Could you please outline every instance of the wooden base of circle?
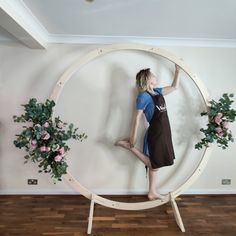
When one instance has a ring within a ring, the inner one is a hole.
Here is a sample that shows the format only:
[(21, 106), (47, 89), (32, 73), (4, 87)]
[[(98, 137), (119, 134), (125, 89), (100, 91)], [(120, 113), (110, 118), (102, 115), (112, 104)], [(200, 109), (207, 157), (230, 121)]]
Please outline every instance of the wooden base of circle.
[[(175, 200), (175, 198), (173, 198), (171, 193), (169, 193), (171, 205), (173, 210), (174, 216), (177, 224), (182, 232), (185, 232), (185, 230), (183, 222), (178, 208), (177, 204)], [(89, 210), (88, 225), (87, 234), (91, 234), (92, 232), (92, 227), (94, 211), (94, 207), (96, 202), (96, 195), (94, 194), (91, 195), (90, 212)]]

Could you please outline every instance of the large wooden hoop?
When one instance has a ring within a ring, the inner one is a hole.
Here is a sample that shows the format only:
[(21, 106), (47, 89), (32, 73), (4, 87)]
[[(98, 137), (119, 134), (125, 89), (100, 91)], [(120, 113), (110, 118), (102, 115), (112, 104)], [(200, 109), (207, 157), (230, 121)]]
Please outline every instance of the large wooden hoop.
[[(196, 75), (192, 73), (188, 66), (179, 58), (164, 50), (159, 48), (147, 45), (139, 44), (114, 44), (109, 46), (100, 47), (90, 52), (71, 65), (63, 74), (56, 84), (50, 97), (53, 101), (57, 102), (60, 95), (66, 82), (71, 78), (71, 76), (83, 66), (94, 59), (100, 56), (114, 51), (123, 50), (137, 50), (144, 51), (155, 54), (161, 56), (178, 65), (186, 72), (193, 81), (200, 92), (207, 110), (208, 103), (210, 99), (206, 88), (200, 79)], [(204, 152), (198, 165), (188, 179), (176, 189), (168, 194), (166, 194), (164, 200), (159, 200), (134, 203), (129, 203), (113, 201), (97, 195), (98, 194), (93, 193), (82, 185), (69, 173), (66, 174), (64, 178), (67, 180), (70, 185), (88, 199), (93, 200), (97, 203), (107, 207), (123, 210), (140, 210), (147, 209), (159, 206), (164, 204), (170, 201), (178, 196), (186, 190), (199, 176), (204, 169), (209, 159), (210, 155), (212, 151), (212, 146), (205, 148)]]

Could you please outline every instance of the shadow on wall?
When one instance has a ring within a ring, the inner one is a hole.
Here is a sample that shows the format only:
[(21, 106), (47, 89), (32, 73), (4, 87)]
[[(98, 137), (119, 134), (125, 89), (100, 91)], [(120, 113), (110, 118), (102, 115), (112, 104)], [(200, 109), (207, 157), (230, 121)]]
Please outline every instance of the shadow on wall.
[[(181, 95), (178, 100), (177, 108), (175, 112), (176, 116), (174, 120), (173, 119), (175, 128), (174, 132), (176, 149), (179, 147), (183, 147), (180, 149), (178, 149), (178, 155), (176, 155), (175, 166), (175, 173), (186, 172), (186, 178), (192, 175), (192, 174), (195, 169), (192, 169), (187, 173), (185, 167), (189, 166), (190, 159), (195, 157), (192, 152), (194, 151), (195, 147), (195, 142), (200, 139), (200, 124), (199, 119), (201, 119), (200, 112), (204, 110), (204, 102), (201, 98), (200, 92), (198, 90), (189, 78), (181, 78), (181, 82), (179, 88), (181, 91)], [(167, 180), (160, 186), (168, 184), (171, 179), (173, 174), (169, 174), (171, 175), (165, 179)], [(201, 160), (200, 158), (192, 160), (191, 161), (198, 164)], [(183, 82), (182, 80), (188, 80)]]
[[(36, 60), (29, 61), (28, 65), (31, 69), (28, 72), (28, 81), (26, 90), (28, 97), (35, 97), (40, 99), (45, 100), (49, 98), (57, 82), (62, 75), (66, 69), (68, 69), (70, 65), (76, 62), (81, 55), (83, 51), (87, 52), (87, 51), (91, 50), (89, 46), (87, 50), (84, 50), (84, 46), (80, 45), (71, 46), (70, 47), (64, 46), (63, 47), (51, 46), (49, 50), (40, 52)], [(44, 89), (49, 88), (51, 89)]]
[(102, 130), (100, 138), (98, 141), (99, 145), (102, 145), (112, 153), (120, 155), (124, 154), (126, 156), (116, 158), (116, 155), (113, 155), (118, 166), (121, 166), (127, 169), (126, 174), (127, 172), (128, 178), (126, 184), (127, 184), (126, 188), (129, 190), (133, 184), (135, 176), (135, 165), (132, 164), (133, 162), (132, 158), (135, 158), (131, 153), (125, 150), (120, 150), (123, 148), (114, 146), (114, 143), (118, 140), (129, 137), (131, 129), (132, 120), (133, 114), (135, 110), (135, 103), (137, 92), (135, 86), (135, 76), (127, 74), (127, 71), (122, 68), (115, 65), (111, 65), (111, 70), (110, 74), (108, 92), (109, 90), (108, 97), (109, 101), (107, 102), (108, 106), (106, 110), (107, 111), (104, 117), (104, 121), (102, 126)]

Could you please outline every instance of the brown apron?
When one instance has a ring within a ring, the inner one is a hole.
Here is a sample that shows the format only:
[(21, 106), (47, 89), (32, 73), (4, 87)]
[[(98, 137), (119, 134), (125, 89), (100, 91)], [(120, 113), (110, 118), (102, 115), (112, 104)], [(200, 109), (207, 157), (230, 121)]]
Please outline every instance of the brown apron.
[(166, 166), (172, 165), (174, 161), (175, 157), (172, 141), (171, 135), (171, 131), (167, 112), (166, 108), (166, 104), (164, 98), (162, 94), (153, 95), (148, 92), (152, 98), (155, 105), (155, 110), (148, 129), (147, 139), (149, 151), (150, 156), (149, 156), (152, 168), (154, 169)]

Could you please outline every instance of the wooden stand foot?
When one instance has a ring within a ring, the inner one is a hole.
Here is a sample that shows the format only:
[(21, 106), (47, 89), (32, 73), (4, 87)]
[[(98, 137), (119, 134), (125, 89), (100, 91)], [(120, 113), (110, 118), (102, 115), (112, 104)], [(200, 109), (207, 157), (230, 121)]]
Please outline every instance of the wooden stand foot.
[(184, 231), (185, 233), (185, 230), (182, 219), (180, 215), (178, 207), (174, 197), (173, 197), (171, 193), (170, 194), (170, 199), (171, 203), (175, 218), (177, 224), (183, 233)]
[(87, 234), (91, 234), (92, 228), (93, 219), (94, 207), (95, 202), (94, 201), (94, 194), (92, 194), (91, 199), (90, 209), (88, 221), (88, 225)]

